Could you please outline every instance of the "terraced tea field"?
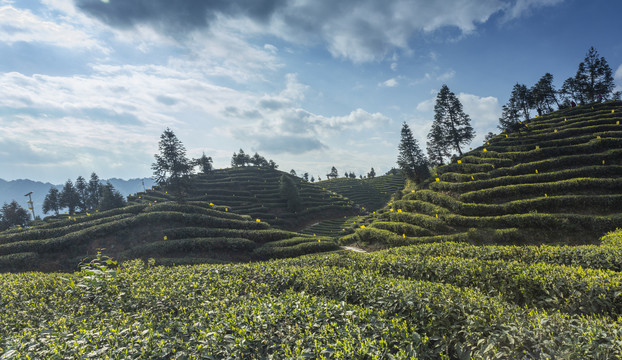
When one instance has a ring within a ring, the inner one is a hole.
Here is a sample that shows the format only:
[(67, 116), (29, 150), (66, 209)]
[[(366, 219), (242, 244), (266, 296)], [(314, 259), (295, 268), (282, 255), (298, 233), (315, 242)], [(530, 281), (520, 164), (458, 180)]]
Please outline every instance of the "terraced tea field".
[(378, 211), (377, 221), (344, 240), (395, 245), (455, 240), (478, 243), (539, 244), (581, 244), (596, 243), (601, 235), (622, 225), (622, 109), (622, 103), (618, 101), (563, 110), (522, 123), (518, 131), (500, 134), (482, 146), (467, 153), (454, 163), (437, 168), (434, 176), (418, 188), (413, 188), (401, 199)]

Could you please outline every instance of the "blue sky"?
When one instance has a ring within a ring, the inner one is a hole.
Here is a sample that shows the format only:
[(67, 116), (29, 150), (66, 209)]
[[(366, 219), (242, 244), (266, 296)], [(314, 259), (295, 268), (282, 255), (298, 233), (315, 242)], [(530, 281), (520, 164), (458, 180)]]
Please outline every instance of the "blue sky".
[(348, 0), (336, 1), (300, 0), (232, 0), (226, 1), (178, 0), (0, 0), (0, 178), (7, 180), (23, 178), (60, 183), (96, 171), (101, 178), (149, 177), (160, 134), (169, 126), (187, 148), (189, 156), (211, 155), (217, 168), (229, 166), (232, 153), (240, 148), (276, 161), (282, 169), (324, 177), (333, 165), (341, 172), (367, 173), (372, 166), (380, 174), (395, 166), (401, 123), (407, 121), (423, 149), (431, 121), (436, 93), (443, 83), (458, 95), (478, 135), (471, 146), (479, 146), (487, 132), (495, 130), (502, 109), (516, 81), (531, 86), (546, 72), (553, 73), (557, 88), (574, 73), (591, 45), (595, 47), (614, 71), (618, 88), (622, 87), (622, 41), (619, 22), (622, 2), (615, 0), (580, 1), (576, 0)]

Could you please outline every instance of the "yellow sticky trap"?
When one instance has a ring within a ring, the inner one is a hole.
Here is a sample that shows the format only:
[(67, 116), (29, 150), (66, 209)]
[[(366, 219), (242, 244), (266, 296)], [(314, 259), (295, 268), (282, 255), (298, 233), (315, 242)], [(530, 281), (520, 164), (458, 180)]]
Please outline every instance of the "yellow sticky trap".
[(228, 208), (225, 208), (225, 211), (228, 212)]
[(210, 202), (209, 204), (210, 206), (214, 206), (214, 204)]
[(536, 169), (535, 168), (535, 173), (538, 174), (538, 170)]
[(256, 219), (256, 223), (257, 221), (258, 223), (262, 221), (260, 219)]
[(402, 213), (402, 209), (398, 209), (397, 211), (398, 213)]
[(439, 180), (441, 179), (437, 177), (435, 180), (437, 182), (441, 181)]
[(544, 196), (545, 194), (545, 197), (549, 197), (548, 196), (545, 192)]
[(487, 149), (485, 148), (484, 147), (483, 152), (487, 152)]
[(461, 160), (457, 160), (457, 163), (460, 164), (461, 164)]
[(495, 166), (496, 165), (491, 165), (494, 170)]
[(315, 237), (316, 235), (314, 232), (313, 236)]
[(601, 139), (601, 136), (597, 136), (597, 139)]
[(475, 177), (471, 176), (471, 179), (474, 180), (474, 178)]
[(391, 208), (390, 211), (391, 212), (395, 211)]
[(566, 117), (564, 120), (565, 121), (567, 121)]
[(322, 242), (321, 241), (321, 239), (318, 239), (318, 243)]
[(602, 164), (605, 165), (605, 160), (602, 160)]
[(505, 134), (505, 137), (508, 138), (509, 137), (508, 134)]
[(365, 225), (361, 225), (360, 227), (361, 229), (365, 229), (366, 228)]
[(416, 190), (411, 190), (412, 193), (416, 192), (414, 191)]
[(403, 238), (406, 238), (406, 236), (407, 235), (403, 234)]
[(163, 239), (166, 240), (169, 238), (166, 236), (164, 236)]
[(620, 121), (617, 121), (616, 124), (619, 125), (620, 123)]
[(487, 141), (487, 145), (490, 145), (489, 141), (488, 143)]
[(528, 127), (528, 124), (525, 124), (525, 127)]
[(541, 148), (537, 145), (536, 144), (535, 150), (539, 150)]
[(611, 112), (612, 113), (614, 113), (616, 111), (612, 109)]
[(559, 131), (556, 129), (553, 131), (556, 133)]
[(157, 203), (157, 200), (154, 200), (154, 203)]
[(435, 214), (436, 218), (439, 218), (438, 214)]

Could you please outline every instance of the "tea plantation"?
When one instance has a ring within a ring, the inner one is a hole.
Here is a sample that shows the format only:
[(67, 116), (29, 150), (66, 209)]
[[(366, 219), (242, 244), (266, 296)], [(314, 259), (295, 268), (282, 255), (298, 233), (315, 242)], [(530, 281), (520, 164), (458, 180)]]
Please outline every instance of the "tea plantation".
[(401, 199), (392, 202), (378, 212), (376, 221), (346, 238), (342, 242), (379, 243), (390, 246), (446, 241), (468, 241), (473, 243), (516, 244), (595, 244), (604, 233), (622, 226), (622, 103), (617, 101), (565, 109), (521, 123), (519, 130), (498, 135), (482, 146), (469, 152), (449, 165), (438, 167), (433, 177), (418, 187), (410, 187)]
[[(409, 183), (388, 204), (361, 216), (353, 209), (374, 196), (357, 197), (348, 190), (370, 186), (333, 180), (319, 184), (297, 183), (304, 207), (294, 214), (277, 198), (280, 172), (266, 169), (242, 168), (222, 170), (194, 179), (185, 203), (178, 203), (165, 189), (137, 194), (129, 207), (59, 220), (27, 230), (17, 229), (0, 234), (0, 264), (8, 271), (70, 269), (83, 253), (95, 254), (103, 246), (107, 250), (83, 263), (81, 270), (63, 273), (19, 272), (0, 274), (0, 359), (617, 359), (622, 358), (622, 229), (622, 153), (622, 102), (609, 102), (559, 111), (522, 123), (519, 130), (501, 134), (448, 165), (437, 167), (435, 176), (416, 187)], [(337, 251), (337, 243), (388, 249), (367, 253)], [(330, 232), (339, 227), (350, 234), (328, 237), (313, 229)]]

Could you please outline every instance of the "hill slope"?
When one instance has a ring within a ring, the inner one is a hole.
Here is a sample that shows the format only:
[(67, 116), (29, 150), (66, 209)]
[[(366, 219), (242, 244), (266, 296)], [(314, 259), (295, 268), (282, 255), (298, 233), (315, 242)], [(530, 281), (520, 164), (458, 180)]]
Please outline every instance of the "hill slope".
[(321, 181), (317, 183), (321, 187), (333, 192), (343, 195), (370, 212), (374, 211), (385, 206), (395, 192), (404, 189), (405, 179), (402, 175), (389, 174), (368, 179), (339, 178)]
[[(258, 218), (269, 223), (273, 226), (284, 229), (295, 231), (320, 220), (337, 217), (352, 216), (358, 212), (353, 202), (340, 195), (329, 191), (320, 186), (280, 171), (267, 168), (253, 167), (239, 167), (212, 171), (208, 174), (193, 175), (186, 196), (188, 201), (203, 201), (215, 204), (218, 208), (249, 216), (254, 219)], [(298, 189), (301, 205), (299, 211), (292, 211), (287, 208), (287, 201), (281, 197), (279, 186), (281, 176), (288, 176), (293, 180)], [(133, 196), (133, 201), (146, 200), (171, 200), (175, 197), (166, 191), (157, 189)]]
[(138, 258), (155, 258), (158, 264), (179, 264), (241, 261), (292, 256), (320, 251), (334, 250), (338, 247), (327, 237), (321, 242), (313, 236), (302, 236), (296, 233), (272, 228), (269, 224), (246, 216), (216, 209), (208, 203), (192, 201), (183, 204), (153, 200), (100, 213), (63, 217), (29, 229), (14, 229), (0, 233), (0, 271), (43, 271), (74, 270), (83, 259), (94, 256), (98, 250), (104, 248), (106, 254), (120, 260)]
[(518, 130), (498, 135), (483, 146), (467, 153), (455, 163), (439, 167), (435, 176), (379, 212), (378, 220), (343, 241), (379, 242), (393, 245), (446, 240), (466, 240), (474, 242), (517, 243), (595, 243), (604, 233), (622, 225), (622, 102), (618, 101), (562, 110), (523, 123)]

